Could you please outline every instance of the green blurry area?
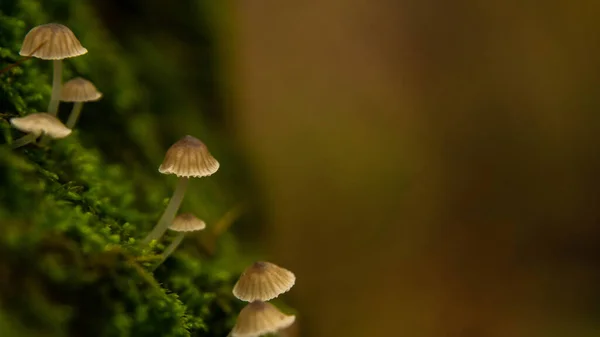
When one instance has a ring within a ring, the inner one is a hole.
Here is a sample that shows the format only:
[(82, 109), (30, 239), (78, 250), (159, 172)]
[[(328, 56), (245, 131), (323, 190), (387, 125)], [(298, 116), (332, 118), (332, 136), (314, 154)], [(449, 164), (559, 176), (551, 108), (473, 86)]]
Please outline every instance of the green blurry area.
[[(100, 101), (85, 105), (78, 126), (72, 135), (45, 148), (30, 145), (15, 151), (0, 148), (0, 333), (1, 337), (24, 336), (224, 336), (231, 327), (241, 305), (230, 293), (237, 275), (250, 259), (243, 257), (225, 222), (244, 202), (240, 196), (248, 187), (241, 160), (233, 155), (234, 144), (227, 139), (217, 61), (218, 9), (208, 1), (180, 1), (164, 9), (127, 2), (2, 0), (0, 4), (0, 68), (16, 62), (23, 37), (34, 26), (52, 21), (69, 26), (89, 52), (83, 56), (64, 61), (64, 81), (77, 75), (91, 80), (104, 95)], [(168, 146), (186, 134), (201, 138), (221, 164), (219, 172), (208, 179), (193, 179), (181, 209), (195, 214), (207, 222), (207, 231), (189, 236), (179, 250), (151, 275), (150, 271), (159, 258), (157, 254), (172, 236), (156, 246), (143, 251), (135, 242), (150, 230), (162, 212), (175, 185), (176, 178), (159, 174), (157, 169)], [(0, 122), (2, 144), (22, 136), (8, 124), (11, 117), (45, 111), (50, 94), (51, 62), (32, 59), (0, 75)], [(66, 120), (72, 105), (62, 103), (59, 109), (59, 118)]]

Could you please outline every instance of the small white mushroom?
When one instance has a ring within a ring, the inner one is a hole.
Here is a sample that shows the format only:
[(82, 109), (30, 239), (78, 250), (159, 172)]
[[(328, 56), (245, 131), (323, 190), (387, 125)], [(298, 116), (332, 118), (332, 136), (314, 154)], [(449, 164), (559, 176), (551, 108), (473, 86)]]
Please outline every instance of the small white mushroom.
[(55, 117), (58, 111), (58, 106), (60, 98), (62, 77), (62, 59), (79, 56), (87, 53), (87, 49), (83, 47), (72, 31), (67, 27), (63, 25), (54, 23), (50, 23), (35, 27), (28, 32), (25, 37), (19, 55), (35, 57), (40, 59), (53, 61), (53, 81), (51, 97), (47, 112)]
[(173, 221), (169, 229), (175, 231), (179, 233), (177, 236), (165, 250), (163, 253), (163, 257), (161, 263), (165, 261), (177, 248), (183, 240), (187, 232), (191, 232), (204, 230), (206, 226), (205, 222), (201, 220), (194, 215), (190, 213), (184, 213), (177, 216)]
[(234, 296), (241, 300), (249, 302), (258, 301), (268, 301), (290, 290), (295, 283), (296, 277), (292, 272), (269, 262), (259, 261), (254, 263), (243, 272), (233, 289)]
[(36, 140), (39, 136), (44, 135), (48, 136), (50, 138), (57, 139), (66, 137), (71, 134), (72, 130), (68, 128), (59, 120), (55, 117), (47, 113), (33, 113), (26, 116), (11, 118), (10, 121), (15, 128), (29, 134), (15, 141), (10, 145), (14, 149), (23, 146)]
[(161, 217), (156, 225), (143, 241), (143, 243), (148, 244), (153, 240), (158, 239), (162, 236), (172, 222), (183, 200), (187, 186), (190, 177), (202, 177), (209, 176), (216, 172), (219, 167), (219, 163), (210, 153), (206, 145), (196, 138), (188, 135), (175, 143), (169, 148), (161, 165), (158, 172), (165, 174), (174, 174), (179, 177), (179, 181), (175, 189), (174, 193)]
[(63, 85), (61, 95), (61, 101), (74, 103), (73, 108), (65, 125), (72, 130), (76, 124), (81, 112), (84, 103), (87, 102), (97, 101), (102, 97), (102, 93), (97, 90), (93, 83), (80, 77), (78, 77), (68, 81)]
[(295, 322), (295, 315), (287, 315), (283, 313), (273, 305), (267, 302), (256, 301), (250, 303), (242, 309), (231, 332), (231, 337), (256, 337), (271, 333), (275, 333), (290, 326)]

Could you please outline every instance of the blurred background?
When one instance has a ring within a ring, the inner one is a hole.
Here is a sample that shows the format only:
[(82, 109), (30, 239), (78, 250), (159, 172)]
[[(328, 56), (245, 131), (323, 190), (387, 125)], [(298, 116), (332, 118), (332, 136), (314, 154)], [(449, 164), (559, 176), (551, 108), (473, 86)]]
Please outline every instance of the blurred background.
[[(92, 79), (108, 99), (86, 107), (80, 123), (81, 137), (113, 163), (124, 163), (141, 175), (153, 176), (167, 147), (186, 133), (202, 138), (223, 166), (215, 178), (196, 182), (183, 208), (196, 209), (213, 223), (231, 208), (243, 203), (247, 212), (229, 228), (246, 251), (295, 271), (298, 281), (284, 301), (298, 311), (298, 324), (288, 335), (317, 337), (410, 336), (414, 337), (597, 336), (600, 331), (600, 89), (600, 2), (592, 1), (416, 1), (307, 0), (302, 2), (182, 0), (178, 1), (138, 0), (53, 1), (52, 5), (22, 0), (20, 6), (43, 6), (44, 19), (70, 24), (82, 42), (99, 67), (92, 68), (74, 58), (69, 69)], [(102, 34), (87, 34), (87, 26)]]

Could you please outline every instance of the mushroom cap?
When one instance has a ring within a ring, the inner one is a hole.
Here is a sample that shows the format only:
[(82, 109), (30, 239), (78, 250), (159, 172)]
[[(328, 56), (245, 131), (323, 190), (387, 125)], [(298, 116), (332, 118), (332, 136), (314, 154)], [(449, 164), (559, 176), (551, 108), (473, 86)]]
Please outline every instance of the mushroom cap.
[(180, 232), (187, 232), (203, 230), (206, 226), (205, 222), (201, 220), (192, 214), (190, 213), (184, 213), (175, 217), (169, 229)]
[(295, 283), (296, 277), (292, 272), (269, 262), (260, 261), (254, 263), (243, 272), (233, 289), (234, 296), (241, 300), (249, 302), (258, 301), (267, 301), (277, 297), (291, 289)]
[(234, 327), (231, 332), (231, 337), (257, 337), (269, 333), (273, 333), (286, 328), (293, 324), (295, 320), (295, 315), (287, 315), (283, 313), (273, 305), (267, 302), (255, 301), (243, 308), (239, 314)]
[(102, 97), (102, 93), (97, 90), (93, 83), (81, 77), (77, 77), (70, 80), (63, 84), (62, 88), (61, 97), (61, 101), (70, 102), (85, 102), (96, 101)]
[(87, 49), (83, 47), (72, 31), (67, 27), (61, 24), (54, 23), (50, 23), (37, 26), (30, 30), (25, 37), (19, 54), (23, 56), (31, 56), (47, 60), (59, 60), (67, 58), (79, 56), (87, 53)]
[(47, 113), (33, 113), (26, 116), (11, 118), (10, 121), (13, 126), (21, 131), (32, 134), (39, 135), (43, 134), (55, 139), (67, 137), (73, 131), (68, 128), (57, 118)]
[(219, 167), (219, 163), (210, 153), (205, 145), (198, 139), (189, 135), (184, 137), (172, 145), (168, 150), (162, 163), (159, 168), (159, 172), (165, 174), (174, 174), (180, 177), (200, 177), (209, 176), (216, 172)]

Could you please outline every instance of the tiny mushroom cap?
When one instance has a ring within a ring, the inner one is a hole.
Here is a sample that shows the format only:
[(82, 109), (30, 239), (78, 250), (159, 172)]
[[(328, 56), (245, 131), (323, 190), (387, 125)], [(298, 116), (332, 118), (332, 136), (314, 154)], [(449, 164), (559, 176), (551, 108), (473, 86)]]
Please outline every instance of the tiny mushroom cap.
[(11, 118), (10, 121), (13, 126), (21, 131), (39, 136), (43, 134), (55, 139), (67, 137), (73, 131), (68, 128), (57, 118), (47, 113), (33, 113), (26, 116)]
[(273, 333), (286, 328), (293, 324), (295, 320), (295, 315), (287, 315), (278, 310), (275, 306), (266, 302), (256, 301), (249, 304), (241, 310), (231, 334), (232, 337), (257, 337), (269, 333)]
[(219, 166), (219, 162), (211, 155), (206, 146), (198, 139), (189, 135), (184, 137), (172, 145), (168, 150), (162, 163), (159, 168), (159, 172), (165, 174), (174, 174), (180, 177), (199, 177), (210, 176), (218, 170)]
[(180, 232), (186, 232), (203, 230), (206, 226), (205, 222), (199, 219), (191, 213), (184, 213), (179, 215), (174, 219), (172, 224), (169, 228), (172, 230)]
[(254, 263), (243, 272), (233, 289), (234, 296), (241, 300), (249, 302), (258, 301), (267, 301), (277, 297), (281, 294), (290, 290), (295, 283), (296, 277), (292, 272), (269, 262), (260, 261)]
[(78, 77), (70, 80), (63, 84), (62, 89), (61, 96), (61, 100), (67, 102), (85, 102), (96, 101), (102, 97), (102, 93), (97, 90), (93, 83), (87, 80), (80, 77)]
[(87, 53), (87, 49), (83, 47), (72, 31), (67, 27), (63, 25), (54, 23), (50, 23), (35, 27), (29, 31), (25, 37), (20, 51), (20, 55), (25, 56), (31, 56), (47, 60), (59, 60), (67, 58), (79, 56)]

